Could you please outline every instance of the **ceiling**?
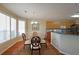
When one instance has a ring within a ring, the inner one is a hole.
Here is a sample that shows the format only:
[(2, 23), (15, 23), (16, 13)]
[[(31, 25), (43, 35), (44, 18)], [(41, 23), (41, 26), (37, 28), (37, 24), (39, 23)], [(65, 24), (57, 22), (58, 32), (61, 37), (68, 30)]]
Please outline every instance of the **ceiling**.
[(32, 19), (33, 19), (40, 20), (38, 19), (45, 20), (54, 20), (67, 19), (71, 19), (71, 17), (70, 16), (77, 12), (79, 12), (79, 4), (75, 3), (3, 3), (2, 5), (7, 8), (7, 9), (11, 11), (17, 15), (21, 17)]

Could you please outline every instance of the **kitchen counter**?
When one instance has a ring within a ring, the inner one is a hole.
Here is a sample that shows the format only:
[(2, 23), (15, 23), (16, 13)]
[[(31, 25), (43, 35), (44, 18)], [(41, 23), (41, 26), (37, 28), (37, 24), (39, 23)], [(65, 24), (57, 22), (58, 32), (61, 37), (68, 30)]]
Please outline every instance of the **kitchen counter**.
[(79, 35), (79, 33), (78, 33), (66, 32), (65, 33), (53, 31), (52, 32), (60, 34), (71, 35)]
[(72, 35), (79, 35), (79, 30), (78, 32), (74, 31), (72, 31), (69, 29), (62, 29), (58, 28), (60, 29), (54, 29), (50, 31), (52, 32), (61, 34)]
[(62, 33), (55, 31), (53, 32), (51, 32), (51, 44), (62, 53), (64, 54), (71, 55), (79, 55), (79, 34), (66, 33)]

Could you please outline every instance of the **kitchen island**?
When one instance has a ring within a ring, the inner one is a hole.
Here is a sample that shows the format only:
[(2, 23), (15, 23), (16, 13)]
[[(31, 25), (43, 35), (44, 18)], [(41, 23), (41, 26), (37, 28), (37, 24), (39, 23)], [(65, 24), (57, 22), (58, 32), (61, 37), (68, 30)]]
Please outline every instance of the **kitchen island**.
[(74, 33), (62, 33), (58, 31), (54, 31), (52, 32), (51, 33), (51, 44), (62, 53), (64, 54), (71, 55), (79, 55), (79, 34), (77, 33), (78, 34)]

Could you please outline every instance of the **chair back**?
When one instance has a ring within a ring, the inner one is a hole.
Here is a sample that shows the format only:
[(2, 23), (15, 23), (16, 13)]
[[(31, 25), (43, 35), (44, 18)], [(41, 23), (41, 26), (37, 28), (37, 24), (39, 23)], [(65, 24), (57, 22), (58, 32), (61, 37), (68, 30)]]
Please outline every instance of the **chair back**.
[(33, 37), (36, 36), (38, 36), (38, 33), (37, 32), (33, 32)]
[(36, 36), (31, 39), (31, 44), (34, 46), (38, 46), (40, 44), (41, 40), (39, 36)]
[(25, 33), (22, 33), (23, 42), (24, 41), (26, 41), (26, 37)]

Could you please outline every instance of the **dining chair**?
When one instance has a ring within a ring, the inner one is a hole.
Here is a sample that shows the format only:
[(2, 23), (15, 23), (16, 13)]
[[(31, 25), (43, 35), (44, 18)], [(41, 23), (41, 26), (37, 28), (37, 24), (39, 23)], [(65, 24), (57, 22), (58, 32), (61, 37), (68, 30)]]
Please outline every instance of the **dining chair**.
[(32, 36), (33, 34), (33, 38), (34, 36), (38, 36), (38, 33), (37, 32), (33, 32)]
[(24, 33), (22, 33), (23, 42), (24, 46), (24, 50), (25, 48), (25, 42), (27, 39), (26, 38), (26, 34)]
[(31, 54), (33, 54), (33, 50), (34, 51), (38, 50), (40, 55), (41, 43), (40, 44), (41, 40), (39, 36), (34, 36), (33, 38), (32, 36), (30, 48), (31, 48)]

